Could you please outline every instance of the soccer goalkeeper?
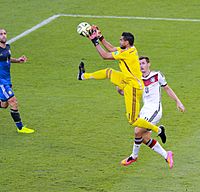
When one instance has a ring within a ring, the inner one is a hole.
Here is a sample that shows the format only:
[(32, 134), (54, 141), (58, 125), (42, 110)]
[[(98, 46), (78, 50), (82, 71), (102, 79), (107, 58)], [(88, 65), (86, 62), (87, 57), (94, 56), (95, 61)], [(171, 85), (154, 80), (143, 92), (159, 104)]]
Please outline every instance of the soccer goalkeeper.
[[(135, 127), (139, 127), (147, 129), (150, 129), (155, 132), (160, 136), (163, 143), (166, 143), (166, 138), (165, 131), (164, 127), (158, 127), (143, 119), (138, 117), (140, 110), (140, 101), (142, 96), (144, 85), (142, 79), (142, 74), (140, 70), (140, 66), (137, 49), (134, 45), (134, 36), (129, 32), (123, 32), (120, 38), (120, 47), (115, 47), (108, 42), (101, 33), (100, 29), (96, 26), (92, 26), (91, 35), (90, 33), (89, 38), (94, 45), (97, 51), (102, 58), (108, 60), (119, 60), (119, 66), (121, 71), (117, 71), (111, 68), (108, 68), (91, 73), (86, 73), (84, 67), (84, 63), (82, 62), (80, 63), (79, 68), (78, 80), (82, 80), (95, 79), (97, 80), (102, 79), (108, 79), (121, 90), (123, 90), (124, 94), (126, 110), (126, 114), (128, 119), (128, 122)], [(100, 41), (103, 46), (100, 45)]]

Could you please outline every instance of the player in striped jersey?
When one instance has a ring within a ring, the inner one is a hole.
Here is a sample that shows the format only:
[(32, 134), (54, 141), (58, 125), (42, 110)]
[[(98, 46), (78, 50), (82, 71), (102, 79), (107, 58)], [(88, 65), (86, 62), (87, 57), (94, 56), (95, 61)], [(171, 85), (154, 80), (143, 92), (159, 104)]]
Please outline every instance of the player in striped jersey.
[[(165, 90), (168, 95), (176, 102), (177, 108), (182, 112), (186, 111), (184, 106), (174, 92), (167, 83), (165, 78), (163, 74), (159, 71), (151, 71), (150, 68), (150, 61), (148, 57), (141, 56), (139, 59), (140, 61), (140, 65), (143, 76), (143, 81), (145, 86), (143, 94), (143, 102), (144, 104), (140, 112), (140, 118), (142, 118), (150, 122), (155, 125), (159, 122), (162, 116), (161, 92), (161, 87)], [(159, 142), (154, 139), (151, 138), (151, 131), (142, 128), (136, 127), (135, 130), (135, 136), (132, 155), (127, 158), (123, 160), (122, 160), (121, 164), (125, 166), (129, 165), (137, 160), (140, 147), (142, 143), (142, 142), (159, 154), (164, 157), (164, 158), (169, 165), (170, 168), (174, 167), (173, 166), (173, 154), (171, 151), (167, 151), (163, 149)]]

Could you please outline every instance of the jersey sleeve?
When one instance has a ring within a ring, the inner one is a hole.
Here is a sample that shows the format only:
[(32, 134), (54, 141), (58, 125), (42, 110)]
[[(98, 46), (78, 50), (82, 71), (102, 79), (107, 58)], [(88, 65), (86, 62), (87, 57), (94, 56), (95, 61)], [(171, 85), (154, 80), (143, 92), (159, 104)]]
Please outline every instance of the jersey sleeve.
[(125, 52), (119, 47), (117, 47), (117, 51), (112, 52), (112, 55), (115, 60), (122, 60), (126, 58)]
[(158, 74), (158, 78), (159, 84), (163, 87), (167, 85), (167, 82), (164, 75), (159, 71)]

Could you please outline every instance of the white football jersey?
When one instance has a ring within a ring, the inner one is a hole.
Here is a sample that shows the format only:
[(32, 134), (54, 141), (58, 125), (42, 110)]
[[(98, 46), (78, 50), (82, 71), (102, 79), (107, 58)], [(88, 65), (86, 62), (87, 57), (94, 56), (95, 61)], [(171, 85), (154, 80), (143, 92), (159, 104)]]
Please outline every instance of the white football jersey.
[(167, 85), (167, 83), (163, 74), (159, 71), (151, 71), (149, 75), (146, 77), (144, 77), (142, 78), (145, 86), (143, 94), (143, 99), (144, 105), (152, 105), (159, 106), (159, 104), (161, 101), (161, 90), (160, 88)]
[(143, 95), (143, 106), (140, 112), (140, 117), (146, 119), (146, 120), (151, 122), (154, 124), (158, 123), (160, 119), (162, 116), (161, 94), (161, 87), (167, 85), (167, 83), (163, 74), (159, 71), (151, 71), (149, 75), (146, 77), (144, 77), (142, 78), (145, 86), (144, 88)]

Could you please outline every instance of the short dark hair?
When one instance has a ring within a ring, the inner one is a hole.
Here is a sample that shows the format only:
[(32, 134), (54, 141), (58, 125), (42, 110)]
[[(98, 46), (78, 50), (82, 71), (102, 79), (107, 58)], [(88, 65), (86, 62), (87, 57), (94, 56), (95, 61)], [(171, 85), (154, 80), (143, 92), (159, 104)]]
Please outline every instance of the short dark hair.
[(129, 43), (132, 47), (134, 43), (134, 35), (132, 33), (128, 32), (123, 32), (122, 35), (124, 40), (129, 42)]
[(148, 56), (141, 56), (140, 55), (139, 60), (145, 59), (147, 63), (150, 63), (150, 60)]

